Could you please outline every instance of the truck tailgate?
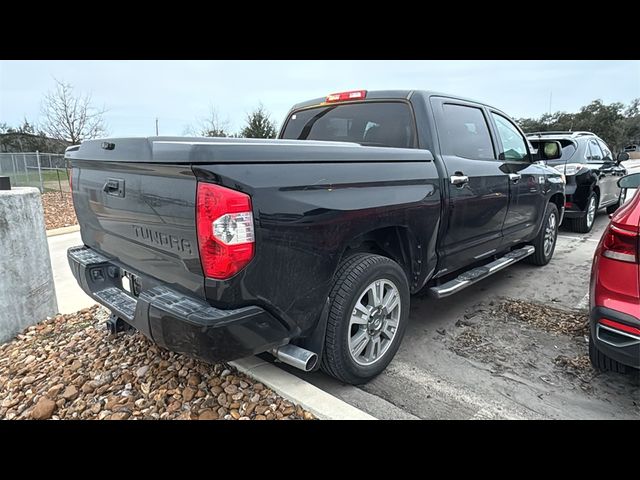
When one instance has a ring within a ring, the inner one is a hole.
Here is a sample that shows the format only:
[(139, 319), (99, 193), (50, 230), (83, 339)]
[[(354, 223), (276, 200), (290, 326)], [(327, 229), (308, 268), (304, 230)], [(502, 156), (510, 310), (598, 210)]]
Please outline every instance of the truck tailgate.
[(173, 165), (166, 163), (131, 163), (124, 161), (102, 161), (74, 159), (72, 179), (73, 185), (73, 198), (84, 244), (106, 255), (130, 273), (143, 273), (177, 290), (204, 298), (204, 279), (199, 258), (195, 218), (196, 180), (189, 165)]

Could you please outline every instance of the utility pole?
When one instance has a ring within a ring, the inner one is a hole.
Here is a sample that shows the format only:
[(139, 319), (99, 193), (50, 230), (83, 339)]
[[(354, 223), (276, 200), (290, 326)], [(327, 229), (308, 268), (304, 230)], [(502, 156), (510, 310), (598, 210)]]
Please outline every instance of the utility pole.
[(549, 115), (551, 115), (552, 111), (552, 91), (550, 91), (549, 108)]
[(156, 132), (156, 136), (158, 136), (159, 135), (158, 130), (159, 132), (158, 127), (158, 119), (156, 116), (155, 122)]

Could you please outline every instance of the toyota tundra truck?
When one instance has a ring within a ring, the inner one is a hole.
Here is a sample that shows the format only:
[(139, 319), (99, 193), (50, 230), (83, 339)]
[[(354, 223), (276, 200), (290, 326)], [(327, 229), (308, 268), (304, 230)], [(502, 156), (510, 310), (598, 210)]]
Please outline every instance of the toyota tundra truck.
[(295, 105), (287, 115), (277, 139), (153, 137), (92, 139), (65, 151), (71, 166), (72, 192), (83, 244), (68, 250), (69, 267), (85, 292), (111, 311), (110, 329), (134, 328), (166, 348), (212, 362), (231, 360), (265, 352), (305, 371), (320, 369), (346, 383), (361, 384), (383, 371), (398, 350), (409, 320), (410, 296), (423, 290), (437, 299), (451, 295), (520, 260), (544, 267), (552, 258), (565, 203), (564, 182), (560, 173), (543, 164), (560, 156), (562, 149), (557, 141), (540, 142), (534, 150), (521, 130), (505, 113), (484, 103), (449, 95), (423, 91), (356, 91), (334, 94)]

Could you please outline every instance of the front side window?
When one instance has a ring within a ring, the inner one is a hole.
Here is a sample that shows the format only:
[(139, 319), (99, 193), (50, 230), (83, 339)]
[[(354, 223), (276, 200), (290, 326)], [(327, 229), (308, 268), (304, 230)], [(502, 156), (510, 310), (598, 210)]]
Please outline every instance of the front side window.
[(515, 126), (503, 116), (491, 112), (497, 127), (498, 134), (502, 144), (502, 151), (500, 154), (499, 159), (509, 161), (529, 161), (529, 156), (524, 138)]
[(589, 140), (587, 149), (586, 158), (589, 161), (601, 161), (603, 158), (602, 152), (596, 140)]
[(453, 104), (443, 104), (443, 120), (438, 130), (441, 141), (441, 147), (443, 155), (451, 155), (471, 159), (483, 160), (494, 159), (495, 155), (487, 123), (482, 110), (478, 108)]

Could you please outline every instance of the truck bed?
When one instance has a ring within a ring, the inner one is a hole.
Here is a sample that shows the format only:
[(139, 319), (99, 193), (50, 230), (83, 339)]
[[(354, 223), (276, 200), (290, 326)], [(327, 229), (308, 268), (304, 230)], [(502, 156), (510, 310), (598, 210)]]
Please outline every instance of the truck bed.
[[(242, 139), (150, 137), (146, 138), (116, 138), (88, 141), (66, 152), (72, 166), (73, 199), (81, 229), (83, 243), (126, 271), (146, 279), (142, 289), (162, 285), (220, 308), (240, 308), (250, 305), (259, 305), (270, 310), (290, 328), (311, 328), (318, 318), (340, 257), (351, 240), (363, 232), (392, 225), (404, 225), (421, 235), (415, 242), (426, 245), (434, 241), (440, 214), (440, 186), (432, 155), (427, 150), (366, 147), (353, 143)], [(200, 262), (195, 224), (197, 182), (210, 182), (249, 194), (252, 200), (256, 240), (255, 257), (246, 268), (227, 281), (204, 278)], [(422, 275), (426, 275), (430, 265), (422, 264)]]

